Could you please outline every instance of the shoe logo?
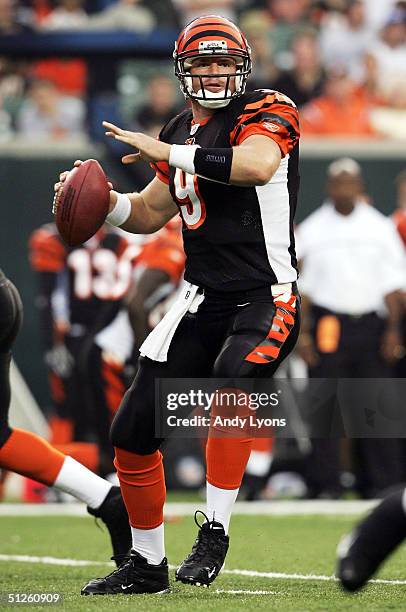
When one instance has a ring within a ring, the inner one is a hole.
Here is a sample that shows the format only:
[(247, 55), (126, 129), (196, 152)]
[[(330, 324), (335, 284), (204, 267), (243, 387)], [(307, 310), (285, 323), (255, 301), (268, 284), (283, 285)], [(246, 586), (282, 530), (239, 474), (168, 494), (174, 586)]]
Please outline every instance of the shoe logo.
[(121, 585), (121, 589), (124, 591), (128, 589), (133, 586), (133, 583), (132, 583), (128, 585)]
[(208, 571), (208, 578), (211, 579), (216, 572), (216, 568), (214, 566), (214, 568)]

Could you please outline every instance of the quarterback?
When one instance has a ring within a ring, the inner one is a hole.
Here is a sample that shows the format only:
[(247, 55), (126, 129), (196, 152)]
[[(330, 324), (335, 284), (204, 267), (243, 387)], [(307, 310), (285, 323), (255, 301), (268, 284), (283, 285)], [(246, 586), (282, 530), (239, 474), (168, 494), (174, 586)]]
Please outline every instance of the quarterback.
[[(158, 141), (142, 133), (129, 132), (105, 121), (106, 135), (137, 149), (123, 158), (123, 163), (151, 162), (157, 174), (141, 193), (122, 194), (111, 191), (108, 222), (134, 233), (154, 233), (177, 214), (181, 214), (186, 261), (183, 290), (169, 312), (142, 345), (138, 373), (124, 397), (111, 429), (111, 437), (115, 450), (115, 463), (130, 521), (133, 538), (131, 557), (117, 570), (104, 578), (92, 580), (83, 589), (82, 594), (165, 593), (169, 589), (167, 561), (164, 546), (163, 511), (165, 488), (160, 439), (155, 434), (154, 382), (156, 378), (220, 377), (225, 378), (270, 378), (294, 346), (299, 330), (299, 298), (296, 287), (297, 269), (292, 226), (298, 190), (298, 114), (295, 104), (280, 92), (265, 90), (244, 93), (251, 68), (251, 54), (247, 39), (236, 25), (224, 18), (211, 15), (194, 19), (180, 34), (174, 50), (175, 75), (190, 106), (163, 126)], [(221, 436), (215, 425), (216, 406), (212, 406), (212, 418), (206, 450), (207, 476), (207, 509), (191, 552), (175, 573), (177, 581), (207, 587), (221, 571), (229, 545), (229, 522), (253, 441), (250, 434)], [(58, 191), (67, 174), (63, 172), (55, 187)]]

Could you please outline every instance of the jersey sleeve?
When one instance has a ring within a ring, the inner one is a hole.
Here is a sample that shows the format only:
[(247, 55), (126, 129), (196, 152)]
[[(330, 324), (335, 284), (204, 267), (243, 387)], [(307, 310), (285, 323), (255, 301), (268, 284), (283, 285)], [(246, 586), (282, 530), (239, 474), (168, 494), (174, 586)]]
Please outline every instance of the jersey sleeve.
[(57, 272), (64, 268), (67, 253), (64, 246), (56, 233), (44, 227), (33, 232), (29, 241), (29, 255), (32, 268), (37, 272)]
[(283, 94), (278, 92), (269, 90), (270, 91), (264, 91), (262, 96), (255, 101), (251, 101), (246, 104), (237, 119), (230, 135), (230, 142), (232, 146), (239, 145), (248, 137), (257, 134), (266, 136), (274, 140), (278, 145), (281, 151), (282, 157), (286, 156), (298, 142), (300, 134), (298, 111), (292, 100)]

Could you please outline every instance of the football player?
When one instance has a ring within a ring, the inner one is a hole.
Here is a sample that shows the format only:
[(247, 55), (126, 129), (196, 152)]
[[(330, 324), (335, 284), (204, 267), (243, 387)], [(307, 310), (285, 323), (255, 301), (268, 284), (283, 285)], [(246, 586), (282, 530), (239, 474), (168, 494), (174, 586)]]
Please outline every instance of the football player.
[[(299, 328), (299, 299), (296, 286), (297, 273), (292, 224), (297, 200), (299, 122), (295, 103), (277, 91), (263, 90), (245, 93), (246, 82), (251, 70), (251, 52), (245, 36), (236, 25), (222, 17), (211, 15), (194, 19), (180, 34), (174, 51), (175, 73), (190, 107), (170, 121), (161, 131), (158, 141), (142, 133), (131, 133), (105, 121), (107, 135), (138, 150), (123, 157), (123, 163), (150, 162), (156, 168), (156, 177), (139, 193), (123, 194), (112, 191), (107, 221), (133, 233), (153, 233), (179, 212), (182, 218), (184, 246), (186, 254), (185, 284), (175, 304), (142, 345), (138, 372), (116, 415), (111, 432), (116, 455), (115, 462), (132, 529), (133, 545), (130, 560), (110, 576), (88, 582), (82, 594), (160, 593), (169, 591), (168, 568), (164, 547), (163, 512), (165, 485), (160, 445), (164, 441), (155, 434), (154, 379), (179, 377), (270, 378), (295, 345)], [(176, 578), (184, 583), (209, 586), (223, 566), (229, 544), (229, 520), (251, 450), (252, 436), (245, 430), (242, 436), (224, 434), (211, 425), (206, 450), (207, 476), (207, 511), (191, 552), (176, 572)], [(54, 189), (59, 190), (68, 173), (62, 173)]]
[(112, 542), (114, 557), (118, 566), (124, 556), (129, 550), (131, 539), (127, 513), (119, 489), (95, 474), (69, 456), (64, 455), (39, 436), (24, 430), (10, 427), (8, 423), (8, 413), (10, 401), (10, 393), (9, 370), (11, 358), (11, 349), (22, 322), (22, 303), (16, 288), (0, 269), (0, 468), (14, 472), (69, 493), (87, 504), (89, 513), (102, 519), (108, 528)]
[[(121, 374), (111, 380), (112, 384), (99, 385), (101, 367), (93, 341), (96, 334), (113, 320), (121, 307), (122, 299), (130, 287), (134, 263), (142, 248), (128, 241), (124, 233), (105, 225), (86, 243), (74, 248), (68, 248), (58, 234), (55, 224), (50, 223), (42, 226), (32, 233), (29, 244), (31, 265), (37, 276), (37, 294), (36, 301), (39, 311), (40, 326), (45, 350), (45, 361), (48, 367), (50, 387), (55, 413), (50, 421), (52, 435), (51, 443), (102, 476), (112, 473), (112, 451), (108, 436), (110, 417), (108, 406), (110, 394), (118, 386), (124, 392), (124, 381)], [(98, 386), (95, 393), (93, 382), (96, 378)]]

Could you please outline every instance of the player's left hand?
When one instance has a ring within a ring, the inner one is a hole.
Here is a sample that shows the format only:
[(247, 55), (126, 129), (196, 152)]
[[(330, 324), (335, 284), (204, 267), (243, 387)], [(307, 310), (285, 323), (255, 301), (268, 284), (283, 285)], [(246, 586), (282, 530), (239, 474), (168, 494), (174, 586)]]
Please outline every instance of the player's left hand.
[(107, 129), (106, 136), (110, 137), (136, 148), (138, 153), (126, 155), (121, 159), (124, 164), (134, 163), (141, 160), (146, 162), (157, 161), (169, 161), (170, 145), (140, 132), (133, 132), (124, 130), (113, 124), (103, 120), (103, 126)]

